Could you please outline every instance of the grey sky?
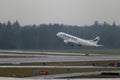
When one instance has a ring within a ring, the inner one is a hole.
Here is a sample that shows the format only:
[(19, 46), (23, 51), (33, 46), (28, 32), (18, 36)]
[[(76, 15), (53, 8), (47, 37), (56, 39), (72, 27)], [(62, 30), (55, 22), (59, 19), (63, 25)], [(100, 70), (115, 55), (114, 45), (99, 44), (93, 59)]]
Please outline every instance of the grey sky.
[(59, 23), (75, 25), (88, 25), (93, 24), (94, 21), (97, 20), (102, 23), (102, 22), (106, 21), (111, 24), (114, 20), (117, 24), (120, 24), (120, 0), (0, 0), (0, 21), (2, 22), (6, 22), (9, 20), (11, 20), (13, 22), (17, 20), (23, 25), (28, 24), (34, 24), (51, 23)]

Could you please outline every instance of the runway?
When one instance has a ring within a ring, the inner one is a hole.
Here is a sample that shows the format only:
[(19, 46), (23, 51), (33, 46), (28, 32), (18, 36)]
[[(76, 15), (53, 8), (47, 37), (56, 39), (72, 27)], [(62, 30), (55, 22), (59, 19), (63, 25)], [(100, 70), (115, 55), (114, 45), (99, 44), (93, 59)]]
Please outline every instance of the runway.
[[(13, 55), (15, 54), (19, 55), (17, 54), (22, 55), (22, 54), (25, 55), (32, 55), (30, 54), (34, 55), (32, 54), (37, 55), (62, 55), (66, 56), (64, 55), (68, 56), (66, 55), (73, 56), (83, 56), (87, 54), (85, 53), (73, 53), (59, 52), (53, 52), (39, 51), (22, 51), (8, 50), (0, 50), (0, 54), (9, 54), (7, 55), (12, 54)], [(96, 54), (90, 53), (90, 55), (103, 55), (101, 54)]]
[[(19, 78), (7, 77), (0, 77), (0, 80), (74, 80), (72, 79), (39, 79), (41, 78), (37, 79), (31, 79), (23, 78)], [(88, 78), (84, 78), (84, 79), (85, 80), (120, 80), (120, 78), (91, 78), (93, 79)], [(83, 80), (83, 79), (74, 79), (77, 80)]]
[[(87, 61), (100, 61), (115, 60), (120, 60), (120, 55), (103, 55), (97, 54), (98, 55), (93, 54), (88, 56), (85, 56), (85, 52), (83, 56), (83, 53), (67, 53), (51, 52), (34, 52), (30, 51), (32, 52), (28, 51), (27, 52), (21, 51), (0, 51), (1, 52), (0, 55), (1, 59), (0, 57), (0, 63), (5, 63), (3, 64), (10, 63), (16, 64), (23, 63), (30, 63), (39, 62), (37, 63), (42, 62), (72, 62)], [(11, 53), (12, 52), (14, 53)]]
[(43, 57), (37, 57), (39, 56), (35, 57), (30, 58), (32, 57), (28, 58), (29, 57), (24, 58), (19, 57), (21, 58), (0, 58), (0, 63), (26, 63), (41, 62), (67, 62), (82, 61), (99, 61), (114, 60), (120, 60), (120, 56), (57, 56), (51, 55), (47, 55)]
[[(111, 69), (116, 67), (108, 67), (96, 66), (0, 66), (0, 68), (77, 68), (75, 69), (80, 68), (110, 68)], [(118, 66), (118, 68), (119, 68), (119, 67)]]

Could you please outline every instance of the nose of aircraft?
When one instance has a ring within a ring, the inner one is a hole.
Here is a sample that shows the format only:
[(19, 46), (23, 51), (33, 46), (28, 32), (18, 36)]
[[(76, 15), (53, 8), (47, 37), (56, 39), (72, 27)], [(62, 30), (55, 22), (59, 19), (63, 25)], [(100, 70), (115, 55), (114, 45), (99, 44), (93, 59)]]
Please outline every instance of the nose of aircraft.
[(55, 34), (58, 36), (59, 34), (60, 33)]
[(55, 34), (58, 36), (59, 36), (59, 33)]

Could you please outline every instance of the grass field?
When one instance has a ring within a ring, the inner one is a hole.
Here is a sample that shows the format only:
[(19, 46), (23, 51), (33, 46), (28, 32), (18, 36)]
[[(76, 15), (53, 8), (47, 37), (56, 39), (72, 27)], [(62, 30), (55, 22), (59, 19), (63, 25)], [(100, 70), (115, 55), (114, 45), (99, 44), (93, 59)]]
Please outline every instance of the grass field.
[(76, 62), (47, 62), (41, 63), (43, 62), (37, 63), (38, 62), (34, 63), (28, 63), (14, 64), (9, 64), (11, 63), (5, 64), (0, 64), (1, 66), (6, 65), (10, 66), (10, 65), (14, 66), (12, 65), (17, 66), (95, 66), (93, 65), (100, 66), (109, 66), (113, 67), (115, 62), (119, 62), (115, 60), (111, 60), (109, 61), (84, 61), (78, 62), (80, 61)]
[(101, 68), (76, 68), (78, 69), (74, 68), (69, 68), (69, 70), (64, 68), (46, 68), (48, 69), (44, 68), (0, 68), (0, 76), (5, 77), (26, 77), (37, 76), (40, 74), (36, 74), (36, 71), (43, 70), (47, 71), (49, 74), (55, 74), (70, 73), (83, 72), (87, 72), (102, 71), (115, 71), (120, 70), (120, 68), (103, 68), (105, 69)]

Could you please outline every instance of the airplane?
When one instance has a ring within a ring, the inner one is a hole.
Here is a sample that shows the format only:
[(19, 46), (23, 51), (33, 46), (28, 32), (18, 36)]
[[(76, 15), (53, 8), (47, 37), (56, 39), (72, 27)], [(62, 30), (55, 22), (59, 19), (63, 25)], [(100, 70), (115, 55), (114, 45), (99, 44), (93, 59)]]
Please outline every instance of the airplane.
[(97, 43), (99, 42), (100, 38), (99, 36), (98, 36), (92, 40), (87, 40), (80, 38), (77, 37), (63, 32), (59, 32), (56, 34), (60, 39), (61, 37), (64, 41), (64, 43), (71, 44), (69, 45), (74, 46), (73, 43), (78, 45), (79, 47), (84, 46), (90, 46), (99, 47), (104, 45), (98, 45)]

